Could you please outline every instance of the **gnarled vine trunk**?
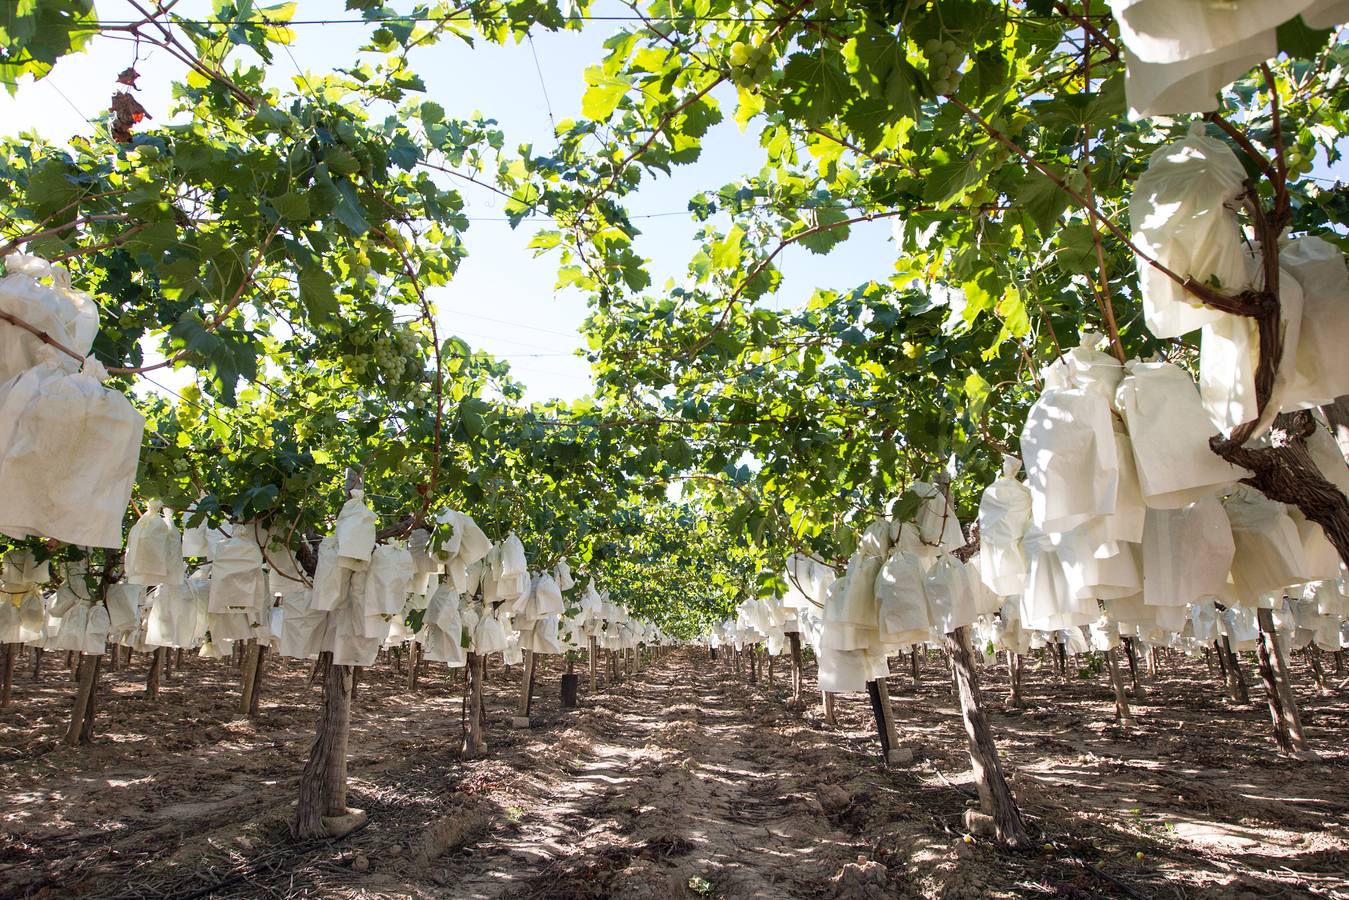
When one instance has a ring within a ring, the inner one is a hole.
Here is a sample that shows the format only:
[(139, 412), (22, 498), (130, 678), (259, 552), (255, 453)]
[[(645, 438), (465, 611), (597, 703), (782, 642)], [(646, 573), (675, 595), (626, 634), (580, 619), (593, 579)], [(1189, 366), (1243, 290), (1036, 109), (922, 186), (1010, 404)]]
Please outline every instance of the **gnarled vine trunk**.
[(364, 813), (347, 809), (347, 749), (350, 726), (351, 696), (353, 678), (352, 667), (333, 664), (331, 651), (321, 652), (318, 664), (323, 676), (324, 700), (313, 745), (301, 774), (296, 816), (291, 826), (291, 833), (297, 840), (338, 836), (349, 832), (363, 821)]
[(945, 635), (944, 642), (950, 658), (953, 677), (959, 697), (969, 744), (969, 750), (975, 782), (982, 811), (992, 818), (995, 837), (998, 843), (1013, 849), (1028, 849), (1033, 844), (1005, 778), (983, 705), (966, 628), (962, 626)]

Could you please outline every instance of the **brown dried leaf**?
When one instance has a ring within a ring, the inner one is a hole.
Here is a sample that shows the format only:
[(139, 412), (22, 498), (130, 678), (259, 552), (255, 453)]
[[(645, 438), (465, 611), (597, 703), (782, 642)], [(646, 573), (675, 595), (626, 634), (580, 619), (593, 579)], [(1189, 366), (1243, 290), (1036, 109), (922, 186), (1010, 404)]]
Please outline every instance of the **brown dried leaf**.
[(119, 143), (129, 143), (132, 139), (132, 128), (144, 120), (152, 118), (142, 105), (128, 92), (120, 91), (113, 94), (110, 109), (114, 116), (112, 124), (112, 135), (114, 140)]

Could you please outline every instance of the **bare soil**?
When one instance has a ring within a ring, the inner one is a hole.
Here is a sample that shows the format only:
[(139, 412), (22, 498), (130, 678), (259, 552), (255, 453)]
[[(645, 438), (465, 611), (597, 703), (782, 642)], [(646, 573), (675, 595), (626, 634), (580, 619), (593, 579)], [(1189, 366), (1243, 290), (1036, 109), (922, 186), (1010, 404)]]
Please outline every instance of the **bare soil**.
[(961, 814), (974, 801), (962, 723), (939, 655), (929, 655), (916, 689), (905, 666), (890, 681), (902, 743), (916, 754), (909, 766), (884, 767), (865, 696), (838, 698), (839, 728), (825, 727), (817, 693), (791, 708), (786, 660), (777, 661), (775, 684), (751, 683), (702, 651), (683, 650), (592, 694), (583, 675), (580, 710), (559, 709), (557, 657), (540, 663), (532, 729), (511, 729), (520, 672), (492, 664), (487, 685), (488, 756), (461, 761), (463, 674), (432, 663), (415, 693), (386, 662), (363, 672), (352, 716), (349, 803), (370, 813), (370, 824), (341, 841), (294, 844), (286, 835), (299, 773), (311, 741), (320, 698), (307, 663), (269, 658), (259, 719), (238, 717), (238, 675), (227, 660), (190, 659), (151, 702), (143, 692), (149, 657), (138, 655), (131, 669), (101, 674), (95, 742), (79, 749), (61, 745), (75, 686), (60, 656), (48, 653), (41, 680), (31, 680), (31, 650), (17, 669), (12, 705), (0, 711), (0, 897), (838, 897), (1349, 897), (1349, 690), (1341, 673), (1321, 695), (1299, 654), (1294, 673), (1305, 728), (1319, 761), (1297, 762), (1276, 754), (1255, 666), (1246, 658), (1254, 705), (1234, 708), (1202, 661), (1169, 655), (1127, 729), (1113, 724), (1113, 699), (1103, 675), (1087, 669), (1057, 676), (1047, 659), (1026, 664), (1023, 711), (1003, 709), (1007, 681), (1002, 666), (981, 671), (995, 733), (1012, 786), (1041, 845), (1035, 853), (1010, 854), (963, 833)]

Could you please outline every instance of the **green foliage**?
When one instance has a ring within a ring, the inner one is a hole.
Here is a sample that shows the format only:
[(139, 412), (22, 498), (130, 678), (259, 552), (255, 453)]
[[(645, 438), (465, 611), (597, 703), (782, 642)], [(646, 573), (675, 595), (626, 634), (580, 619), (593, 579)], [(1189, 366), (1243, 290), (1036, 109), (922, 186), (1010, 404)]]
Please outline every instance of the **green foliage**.
[[(427, 509), (464, 509), (496, 540), (515, 530), (536, 566), (566, 558), (640, 615), (684, 636), (728, 615), (740, 599), (778, 589), (785, 556), (801, 549), (839, 565), (872, 517), (912, 513), (912, 483), (953, 467), (956, 509), (968, 520), (1037, 392), (1037, 372), (1084, 328), (1104, 329), (1098, 289), (1108, 296), (1126, 353), (1193, 361), (1193, 344), (1155, 341), (1140, 326), (1135, 266), (1127, 246), (1088, 217), (1077, 197), (1091, 195), (1105, 219), (1124, 225), (1128, 193), (1152, 152), (1187, 129), (1188, 121), (1127, 122), (1113, 22), (1084, 59), (1081, 28), (1041, 3), (1008, 11), (985, 0), (887, 3), (803, 0), (773, 12), (742, 0), (636, 2), (637, 21), (613, 33), (583, 77), (582, 119), (558, 122), (555, 147), (512, 151), (492, 119), (450, 119), (410, 66), (413, 52), (442, 40), (518, 42), (535, 29), (582, 29), (588, 5), (541, 0), (417, 4), (415, 17), (379, 0), (348, 0), (346, 7), (368, 21), (367, 43), (356, 59), (283, 90), (267, 88), (266, 67), (292, 39), (296, 3), (217, 2), (212, 23), (156, 13), (196, 56), (175, 89), (176, 113), (135, 125), (122, 145), (87, 135), (57, 147), (28, 138), (5, 141), (0, 196), (6, 239), (70, 264), (76, 284), (97, 296), (104, 315), (94, 354), (107, 364), (135, 367), (163, 357), (190, 375), (180, 395), (138, 393), (148, 424), (137, 493), (216, 521), (259, 519), (286, 534), (324, 533), (341, 503), (348, 469), (361, 471), (383, 527)], [(529, 246), (557, 261), (558, 282), (592, 298), (585, 332), (598, 387), (591, 399), (526, 406), (507, 365), (436, 329), (426, 291), (450, 283), (467, 251), (464, 201), (445, 172), (469, 176), (503, 193), (510, 222), (536, 228)], [(1338, 162), (1349, 97), (1343, 89), (1349, 49), (1296, 20), (1278, 30), (1282, 57), (1273, 63), (1297, 231), (1342, 232), (1349, 219), (1347, 192), (1302, 178), (1318, 155)], [(725, 117), (760, 145), (754, 171), (693, 195), (688, 206), (699, 245), (675, 282), (653, 283), (626, 205), (644, 184), (696, 161)], [(0, 79), (39, 78), (97, 33), (90, 2), (21, 0), (0, 17)], [(826, 255), (878, 222), (894, 228), (894, 268), (871, 281), (797, 287), (778, 266), (788, 247)], [(1221, 94), (1222, 111), (1267, 156), (1275, 149), (1268, 84), (1255, 72)], [(763, 302), (791, 291), (810, 299), (794, 308)]]

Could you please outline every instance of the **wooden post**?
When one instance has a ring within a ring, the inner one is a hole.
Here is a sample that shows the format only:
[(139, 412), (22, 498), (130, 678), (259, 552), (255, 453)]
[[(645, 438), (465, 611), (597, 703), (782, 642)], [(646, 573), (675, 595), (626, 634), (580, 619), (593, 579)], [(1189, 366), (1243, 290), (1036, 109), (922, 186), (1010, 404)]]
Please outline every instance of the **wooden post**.
[[(268, 648), (266, 645), (259, 645), (256, 659), (254, 680), (247, 714), (249, 718), (255, 718), (259, 715), (263, 678), (265, 671)], [(353, 698), (355, 686), (353, 682)]]
[(16, 656), (20, 651), (22, 644), (8, 643), (3, 646), (3, 683), (0, 687), (0, 707), (7, 707), (11, 699), (13, 675), (15, 667)]
[(146, 683), (146, 694), (152, 700), (157, 700), (164, 663), (165, 651), (163, 647), (156, 647), (152, 653), (150, 666)]
[(1155, 679), (1159, 673), (1159, 652), (1157, 647), (1154, 646), (1149, 649), (1147, 660), (1148, 674), (1150, 678)]
[(1223, 636), (1218, 644), (1219, 655), (1224, 669), (1229, 698), (1235, 703), (1244, 705), (1249, 703), (1249, 691), (1244, 673), (1241, 668), (1239, 658), (1232, 648), (1228, 637)]
[(596, 639), (593, 635), (588, 638), (588, 656), (589, 670), (590, 690), (594, 693), (597, 689), (597, 670), (596, 647)]
[(792, 632), (787, 634), (790, 648), (792, 696), (793, 701), (800, 702), (802, 698), (804, 679), (802, 651), (799, 632)]
[(241, 692), (238, 713), (246, 715), (251, 707), (253, 686), (256, 679), (258, 644), (256, 639), (249, 639), (242, 652), (241, 673)]
[(467, 673), (469, 681), (467, 723), (462, 754), (464, 758), (471, 759), (482, 755), (486, 751), (482, 733), (482, 678), (485, 659), (479, 654), (470, 652), (467, 657)]
[(1330, 693), (1325, 674), (1320, 657), (1321, 649), (1313, 644), (1305, 649), (1304, 654), (1313, 673), (1314, 679), (1320, 694), (1325, 695)]
[(888, 763), (900, 763), (899, 748), (899, 741), (893, 715), (893, 709), (888, 691), (887, 679), (879, 678), (867, 683), (868, 692), (871, 700), (882, 750), (882, 758)]
[(324, 702), (314, 741), (300, 778), (296, 817), (291, 826), (291, 833), (297, 840), (343, 836), (365, 821), (365, 813), (346, 807), (347, 774), (347, 749), (351, 715), (352, 667), (332, 664), (332, 652), (326, 651), (319, 656), (319, 667), (323, 670)]
[[(83, 724), (80, 730), (79, 739), (80, 744), (88, 744), (92, 743), (96, 713), (98, 702), (98, 685), (103, 659), (102, 655), (93, 657), (92, 665), (93, 671), (90, 689), (85, 707)], [(86, 667), (90, 660), (86, 659)]]
[(830, 726), (837, 726), (835, 706), (835, 694), (832, 692), (822, 692), (822, 698), (825, 723)]
[(407, 686), (409, 690), (416, 690), (418, 685), (419, 671), (419, 664), (421, 653), (420, 642), (415, 639), (410, 644), (408, 658), (408, 677)]
[(984, 710), (966, 630), (963, 626), (945, 636), (944, 642), (950, 658), (956, 690), (959, 695), (967, 735), (974, 777), (982, 811), (991, 818), (995, 838), (1002, 845), (1014, 848), (1030, 848), (1031, 842), (1018, 808), (1005, 779), (998, 754)]
[(1009, 693), (1007, 703), (1009, 707), (1017, 708), (1021, 707), (1023, 702), (1021, 693), (1023, 670), (1023, 658), (1021, 654), (1009, 650), (1006, 651), (1009, 675)]
[(520, 693), (517, 711), (517, 717), (525, 720), (527, 726), (532, 699), (536, 661), (535, 653), (526, 649), (523, 653), (523, 660)]
[(1278, 642), (1271, 611), (1263, 608), (1256, 611), (1260, 628), (1258, 648), (1259, 666), (1266, 691), (1277, 743), (1283, 752), (1307, 755), (1309, 748), (1303, 733), (1296, 701), (1291, 689), (1286, 661)]
[(78, 687), (64, 743), (70, 746), (76, 746), (81, 743), (89, 743), (92, 737), (92, 730), (95, 707), (96, 685), (101, 656), (94, 656), (80, 653), (78, 668)]
[(119, 644), (115, 643), (111, 643), (105, 647), (110, 653), (110, 670), (116, 672), (120, 670), (120, 656), (121, 648)]
[(911, 649), (911, 654), (910, 658), (912, 686), (915, 693), (918, 693), (921, 683), (921, 672), (920, 661), (918, 653), (919, 649), (915, 644)]
[(1106, 660), (1109, 678), (1114, 693), (1117, 723), (1127, 726), (1133, 724), (1131, 713), (1125, 693), (1119, 665), (1117, 651), (1113, 648), (1106, 651)]
[(1139, 665), (1135, 646), (1132, 638), (1124, 637), (1122, 641), (1126, 651), (1131, 675), (1133, 693), (1135, 700), (1144, 700), (1148, 696), (1141, 678)]

